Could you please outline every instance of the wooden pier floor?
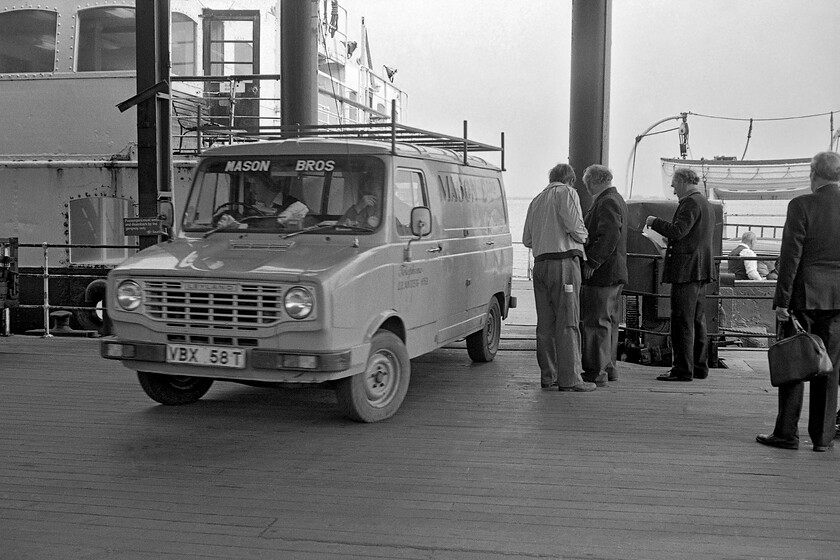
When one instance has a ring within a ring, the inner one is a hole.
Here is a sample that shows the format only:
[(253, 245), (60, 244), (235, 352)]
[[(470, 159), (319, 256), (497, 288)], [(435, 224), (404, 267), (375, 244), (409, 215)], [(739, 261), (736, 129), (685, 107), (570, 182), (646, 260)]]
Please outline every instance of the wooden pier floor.
[(0, 337), (0, 559), (49, 559), (468, 559), (556, 558), (585, 559), (832, 559), (840, 557), (840, 450), (812, 453), (803, 418), (799, 451), (768, 448), (753, 442), (756, 434), (772, 431), (777, 393), (769, 384), (765, 353), (753, 350), (723, 351), (728, 368), (713, 370), (708, 380), (666, 385), (653, 379), (662, 369), (624, 363), (621, 380), (587, 395), (540, 390), (526, 300), (504, 330), (503, 349), (492, 364), (473, 365), (462, 348), (446, 348), (413, 361), (412, 385), (400, 412), (388, 422), (367, 425), (350, 422), (339, 416), (332, 392), (321, 388), (262, 389), (218, 383), (202, 401), (185, 407), (160, 407), (146, 397), (131, 372), (117, 363), (100, 359), (96, 339)]

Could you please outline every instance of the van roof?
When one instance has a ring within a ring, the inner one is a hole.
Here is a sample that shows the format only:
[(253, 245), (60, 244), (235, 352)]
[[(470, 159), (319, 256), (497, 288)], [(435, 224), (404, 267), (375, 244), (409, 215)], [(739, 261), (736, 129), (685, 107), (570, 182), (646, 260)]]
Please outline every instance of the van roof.
[[(296, 139), (242, 143), (211, 148), (203, 152), (202, 156), (225, 157), (288, 155), (342, 154), (369, 155), (393, 155), (433, 160), (456, 164), (464, 164), (463, 157), (453, 150), (398, 142), (394, 145), (395, 154), (392, 150), (392, 144), (380, 141), (362, 140), (343, 140), (319, 138), (302, 138)], [(499, 169), (478, 156), (468, 155), (468, 165), (482, 168)]]
[[(466, 124), (463, 138), (446, 135), (391, 122), (387, 123), (339, 125), (314, 125), (261, 127), (260, 133), (246, 136), (251, 142), (223, 146), (204, 152), (208, 156), (234, 157), (260, 155), (283, 155), (348, 154), (390, 155), (425, 159), (497, 170), (504, 170), (504, 133), (501, 148), (466, 138)], [(501, 167), (496, 166), (473, 154), (477, 152), (493, 152), (501, 152)]]

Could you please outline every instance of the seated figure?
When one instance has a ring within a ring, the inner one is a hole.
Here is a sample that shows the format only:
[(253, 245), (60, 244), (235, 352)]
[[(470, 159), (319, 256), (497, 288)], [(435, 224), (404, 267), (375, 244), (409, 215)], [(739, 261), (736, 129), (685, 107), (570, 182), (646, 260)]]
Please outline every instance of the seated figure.
[[(250, 186), (248, 203), (241, 206), (255, 212), (254, 215), (265, 216), (276, 216), (277, 223), (284, 226), (294, 221), (300, 222), (309, 213), (309, 208), (302, 202), (296, 198), (284, 192), (281, 186), (262, 182), (256, 182)], [(226, 213), (218, 219), (218, 225), (222, 228), (241, 225), (239, 221), (230, 214)]]
[[(754, 280), (759, 281), (763, 279), (758, 270), (757, 260), (751, 259), (728, 259), (728, 271), (735, 274), (735, 280)], [(752, 249), (756, 239), (755, 233), (751, 231), (747, 231), (742, 235), (741, 243), (729, 253), (728, 257), (756, 257), (756, 253)]]
[(374, 229), (379, 225), (380, 219), (379, 197), (377, 195), (374, 188), (365, 181), (359, 186), (359, 199), (355, 204), (351, 205), (337, 221), (337, 225), (341, 225)]

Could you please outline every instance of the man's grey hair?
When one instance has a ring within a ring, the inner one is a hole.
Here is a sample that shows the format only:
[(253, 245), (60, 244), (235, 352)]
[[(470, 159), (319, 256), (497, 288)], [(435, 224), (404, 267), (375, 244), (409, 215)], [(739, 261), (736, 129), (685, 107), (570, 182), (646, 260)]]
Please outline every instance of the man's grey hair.
[(749, 230), (742, 235), (741, 239), (742, 243), (752, 246), (756, 239), (756, 235), (753, 231)]
[(593, 164), (586, 168), (583, 178), (585, 183), (589, 183), (590, 182), (597, 185), (610, 184), (613, 179), (613, 175), (610, 169), (606, 166), (598, 164)]
[(833, 152), (827, 151), (817, 153), (812, 159), (811, 164), (811, 168), (815, 176), (835, 182), (840, 180), (840, 154)]
[(697, 185), (699, 182), (699, 178), (696, 172), (689, 168), (683, 167), (677, 167), (674, 172), (674, 177), (679, 179), (683, 184), (688, 184)]

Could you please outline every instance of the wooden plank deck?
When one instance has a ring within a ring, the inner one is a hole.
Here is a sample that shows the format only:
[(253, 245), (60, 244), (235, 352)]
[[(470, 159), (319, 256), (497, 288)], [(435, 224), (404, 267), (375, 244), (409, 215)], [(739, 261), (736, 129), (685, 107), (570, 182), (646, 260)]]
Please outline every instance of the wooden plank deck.
[(509, 319), (502, 350), (492, 364), (473, 365), (462, 348), (447, 348), (413, 361), (412, 385), (400, 413), (388, 422), (364, 426), (341, 418), (331, 392), (321, 388), (263, 389), (218, 383), (201, 402), (185, 407), (161, 407), (147, 398), (128, 369), (99, 357), (96, 339), (0, 337), (0, 559), (265, 559), (285, 558), (503, 559), (520, 558), (623, 559), (834, 559), (840, 554), (840, 450), (813, 454), (803, 419), (800, 451), (766, 448), (754, 442), (755, 433), (772, 431), (777, 392), (769, 385), (765, 354), (759, 350), (723, 351), (729, 369), (714, 369), (707, 380), (673, 385), (654, 381), (661, 369), (625, 363), (621, 380), (587, 395), (540, 390), (527, 291), (520, 293), (520, 307)]

